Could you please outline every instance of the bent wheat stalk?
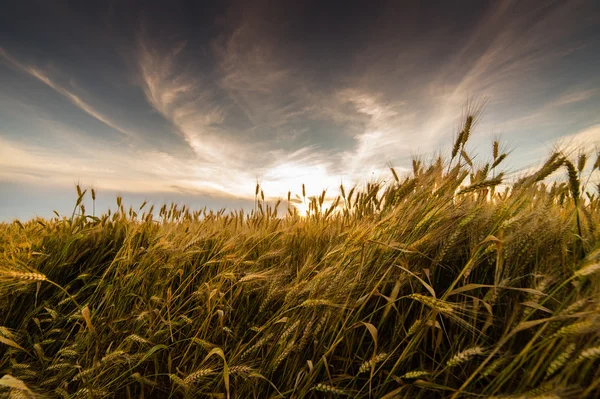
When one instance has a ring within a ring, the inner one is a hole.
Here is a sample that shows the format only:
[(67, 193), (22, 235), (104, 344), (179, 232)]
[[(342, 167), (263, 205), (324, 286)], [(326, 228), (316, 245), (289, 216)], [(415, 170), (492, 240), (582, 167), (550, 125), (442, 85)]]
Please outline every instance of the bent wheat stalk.
[(80, 305), (63, 287), (49, 279), (48, 279), (46, 275), (37, 271), (26, 271), (12, 270), (6, 267), (0, 267), (0, 283), (6, 286), (15, 285), (22, 285), (37, 282), (39, 283), (46, 282), (58, 288), (65, 294), (75, 303), (77, 307), (81, 309)]

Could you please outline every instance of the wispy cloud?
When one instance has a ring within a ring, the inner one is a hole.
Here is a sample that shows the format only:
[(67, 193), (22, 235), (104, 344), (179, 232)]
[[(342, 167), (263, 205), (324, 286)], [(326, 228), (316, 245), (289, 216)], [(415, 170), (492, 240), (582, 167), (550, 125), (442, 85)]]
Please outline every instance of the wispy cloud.
[(254, 127), (267, 127), (273, 129), (280, 127), (306, 112), (305, 98), (307, 85), (301, 85), (297, 75), (291, 66), (287, 66), (275, 47), (268, 37), (260, 34), (255, 19), (242, 19), (242, 21), (229, 32), (222, 35), (213, 42), (212, 48), (217, 59), (220, 77), (219, 83), (236, 106), (240, 108)]
[(177, 43), (171, 50), (162, 50), (142, 33), (138, 37), (138, 63), (143, 89), (148, 101), (161, 115), (168, 120), (194, 151), (197, 156), (196, 163), (208, 165), (219, 165), (219, 169), (237, 168), (250, 158), (253, 145), (231, 137), (231, 132), (226, 131), (222, 125), (226, 115), (226, 104), (219, 103), (213, 86), (193, 64), (187, 66), (180, 61), (179, 55), (185, 48), (185, 42)]
[(590, 89), (582, 89), (571, 91), (566, 92), (560, 95), (548, 104), (547, 103), (547, 107), (559, 107), (587, 101), (598, 93), (598, 89), (594, 88)]
[(121, 127), (109, 118), (98, 111), (90, 104), (74, 93), (54, 81), (42, 71), (32, 66), (25, 65), (7, 52), (2, 48), (0, 48), (0, 55), (8, 65), (37, 79), (69, 100), (75, 106), (99, 121), (128, 137), (136, 137), (135, 133)]
[[(186, 44), (182, 42), (170, 50), (159, 50), (160, 46), (142, 34), (139, 38), (139, 66), (143, 88), (149, 103), (171, 123), (195, 151), (197, 157), (191, 161), (195, 171), (193, 178), (186, 182), (186, 186), (201, 190), (217, 190), (243, 196), (253, 195), (247, 184), (259, 180), (268, 194), (281, 196), (302, 182), (312, 181), (315, 190), (331, 183), (339, 184), (338, 176), (331, 174), (332, 159), (331, 153), (319, 149), (318, 144), (280, 149), (282, 141), (302, 134), (293, 123), (301, 115), (308, 116), (310, 108), (308, 94), (299, 89), (294, 100), (283, 106), (282, 101), (299, 85), (284, 68), (271, 65), (263, 52), (269, 44), (258, 40), (258, 44), (250, 46), (252, 31), (243, 25), (226, 38), (219, 38), (212, 48), (218, 61), (219, 80), (217, 85), (197, 72), (197, 65), (186, 65), (181, 56)], [(241, 110), (246, 122), (225, 120), (237, 110)]]

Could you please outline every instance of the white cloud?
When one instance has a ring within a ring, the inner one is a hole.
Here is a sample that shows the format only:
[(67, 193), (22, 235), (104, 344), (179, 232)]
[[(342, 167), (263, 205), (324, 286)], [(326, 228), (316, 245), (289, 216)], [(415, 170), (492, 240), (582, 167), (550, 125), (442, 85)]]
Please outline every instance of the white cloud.
[(596, 149), (600, 149), (600, 124), (596, 124), (573, 134), (561, 137), (558, 141), (559, 146), (569, 150), (576, 150), (583, 149), (591, 151)]

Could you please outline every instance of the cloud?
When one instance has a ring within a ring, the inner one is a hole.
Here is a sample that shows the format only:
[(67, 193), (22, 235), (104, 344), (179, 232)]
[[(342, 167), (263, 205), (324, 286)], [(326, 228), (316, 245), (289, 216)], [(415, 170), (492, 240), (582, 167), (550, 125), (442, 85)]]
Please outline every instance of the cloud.
[(399, 153), (409, 153), (411, 146), (411, 140), (414, 134), (415, 118), (416, 114), (408, 110), (404, 102), (387, 102), (379, 96), (375, 94), (355, 89), (349, 89), (338, 92), (338, 100), (352, 104), (356, 112), (365, 116), (364, 130), (355, 136), (357, 146), (351, 151), (342, 152), (342, 165), (347, 169), (345, 173), (351, 180), (355, 182), (371, 178), (374, 173), (380, 173), (385, 162), (397, 159)]
[(119, 126), (109, 118), (98, 111), (90, 104), (77, 95), (54, 81), (42, 71), (32, 66), (25, 65), (7, 52), (2, 48), (0, 48), (0, 55), (8, 65), (37, 79), (69, 100), (72, 104), (97, 120), (128, 137), (133, 137), (137, 136), (136, 134)]
[[(138, 61), (141, 83), (148, 102), (172, 124), (194, 150), (197, 156), (191, 162), (194, 166), (194, 178), (183, 185), (198, 190), (220, 191), (243, 196), (254, 195), (248, 184), (259, 179), (268, 195), (284, 195), (301, 181), (314, 183), (314, 187), (338, 182), (336, 174), (331, 174), (332, 154), (319, 148), (318, 143), (280, 148), (282, 142), (302, 135), (307, 129), (299, 130), (293, 122), (301, 122), (300, 116), (309, 117), (311, 95), (302, 89), (293, 89), (302, 86), (284, 67), (272, 65), (265, 56), (269, 44), (254, 36), (250, 25), (242, 25), (226, 37), (218, 38), (213, 47), (217, 61), (218, 84), (214, 84), (196, 65), (184, 61), (185, 43), (179, 43), (170, 50), (150, 38), (142, 31), (138, 37)], [(232, 121), (232, 116), (240, 109), (243, 118)], [(290, 95), (295, 99), (281, 104)]]
[[(498, 1), (466, 21), (463, 31), (446, 31), (448, 27), (433, 27), (429, 34), (413, 38), (406, 34), (397, 34), (397, 28), (392, 27), (390, 32), (385, 32), (387, 45), (367, 49), (357, 58), (369, 67), (364, 68), (363, 79), (369, 87), (381, 87), (383, 96), (390, 99), (403, 100), (408, 104), (407, 109), (418, 113), (413, 128), (421, 130), (422, 134), (417, 141), (410, 140), (412, 144), (428, 142), (434, 146), (447, 141), (453, 132), (450, 128), (456, 126), (461, 109), (469, 97), (489, 97), (486, 117), (498, 124), (500, 112), (510, 113), (512, 117), (521, 118), (535, 110), (540, 104), (540, 95), (555, 97), (562, 90), (565, 83), (561, 76), (548, 76), (564, 64), (565, 58), (581, 48), (581, 44), (575, 41), (567, 43), (564, 38), (572, 37), (573, 33), (586, 24), (575, 26), (577, 2), (558, 3), (532, 8), (530, 3), (507, 1)], [(592, 93), (579, 93), (579, 96), (561, 99), (562, 105), (569, 101), (585, 101)], [(394, 52), (394, 48), (403, 48), (394, 62), (386, 62)], [(436, 58), (436, 53), (449, 52), (448, 56)], [(369, 62), (374, 59), (382, 62)]]
[(548, 104), (547, 107), (559, 107), (576, 103), (587, 101), (598, 93), (598, 89), (583, 89), (571, 91), (562, 94)]
[[(398, 132), (398, 124), (411, 118), (414, 114), (400, 114), (399, 110), (405, 103), (382, 99), (378, 94), (361, 88), (358, 81), (348, 81), (345, 85), (329, 88), (315, 87), (315, 82), (308, 79), (310, 72), (305, 73), (290, 62), (289, 51), (269, 39), (277, 34), (262, 26), (252, 18), (247, 18), (234, 27), (231, 34), (220, 37), (214, 46), (221, 78), (221, 85), (236, 105), (240, 107), (255, 127), (263, 132), (262, 140), (269, 140), (270, 131), (290, 130), (287, 136), (295, 139), (299, 136), (294, 129), (296, 121), (306, 125), (315, 120), (322, 120), (327, 126), (321, 136), (312, 136), (309, 146), (292, 148), (288, 150), (269, 151), (270, 158), (278, 160), (261, 169), (263, 184), (277, 192), (284, 192), (305, 182), (310, 195), (318, 195), (323, 188), (327, 188), (335, 194), (342, 178), (349, 184), (359, 181), (368, 172), (368, 178), (374, 169), (364, 167), (365, 163), (381, 161), (392, 156), (393, 150), (406, 149), (405, 140)], [(338, 143), (337, 147), (326, 150), (321, 147), (326, 135), (330, 135), (330, 140)], [(293, 44), (285, 42), (286, 47), (294, 48)], [(345, 144), (349, 140), (352, 144), (350, 149)]]
[(52, 186), (69, 188), (79, 181), (86, 185), (92, 185), (100, 189), (135, 193), (152, 192), (178, 192), (177, 187), (200, 188), (204, 194), (226, 197), (243, 197), (251, 191), (251, 184), (247, 184), (245, 192), (239, 181), (233, 183), (241, 186), (233, 193), (217, 183), (203, 181), (200, 177), (198, 169), (185, 160), (179, 159), (164, 152), (153, 150), (118, 149), (109, 147), (83, 146), (66, 158), (61, 151), (55, 151), (33, 145), (26, 145), (5, 139), (0, 134), (0, 181), (25, 182), (36, 185), (45, 185), (51, 182)]
[(509, 84), (509, 88), (518, 87), (522, 81), (538, 71), (540, 66), (563, 57), (573, 50), (573, 43), (560, 42), (569, 31), (573, 30), (573, 19), (566, 17), (577, 10), (576, 1), (530, 8), (527, 4), (508, 0), (496, 2), (481, 18), (466, 43), (452, 62), (458, 64), (462, 61), (471, 65), (457, 89), (491, 89), (502, 92), (500, 85)]
[(293, 67), (287, 66), (276, 46), (266, 37), (262, 35), (256, 21), (251, 19), (243, 19), (238, 26), (234, 27), (231, 32), (222, 35), (213, 42), (212, 48), (217, 61), (217, 66), (220, 76), (219, 83), (229, 97), (255, 127), (263, 126), (275, 129), (306, 113), (308, 105), (305, 100), (307, 86), (301, 81)]
[(570, 135), (564, 136), (559, 139), (559, 145), (564, 148), (574, 150), (586, 149), (590, 152), (593, 148), (598, 149), (600, 148), (600, 124), (595, 124), (597, 125), (590, 126), (576, 133)]
[(203, 74), (192, 65), (188, 67), (181, 65), (179, 56), (186, 46), (185, 42), (177, 43), (172, 49), (164, 50), (158, 44), (154, 44), (143, 32), (138, 35), (138, 63), (142, 87), (148, 101), (175, 129), (195, 152), (199, 163), (218, 165), (223, 169), (232, 168), (241, 168), (242, 162), (251, 158), (253, 144), (234, 139), (222, 126), (226, 113), (226, 104), (220, 103), (216, 96), (214, 87)]

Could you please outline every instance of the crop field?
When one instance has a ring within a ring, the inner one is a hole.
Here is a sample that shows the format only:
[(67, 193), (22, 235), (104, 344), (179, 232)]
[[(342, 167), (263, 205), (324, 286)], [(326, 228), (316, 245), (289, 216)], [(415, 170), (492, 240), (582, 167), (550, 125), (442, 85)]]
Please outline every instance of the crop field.
[(146, 205), (128, 207), (118, 197), (115, 211), (98, 216), (83, 207), (83, 200), (95, 199), (95, 192), (79, 188), (73, 215), (0, 224), (0, 382), (0, 396), (12, 398), (445, 398), (598, 398), (600, 394), (600, 188), (590, 174), (600, 167), (600, 160), (558, 150), (550, 154), (540, 168), (508, 181), (502, 173), (507, 156), (496, 141), (488, 163), (473, 161), (464, 148), (472, 130), (473, 118), (468, 116), (448, 158), (413, 162), (413, 172), (405, 177), (390, 169), (390, 184), (374, 182), (353, 188), (341, 187), (341, 195), (328, 205), (324, 195), (302, 199), (309, 213), (301, 216), (289, 198), (276, 205), (267, 203), (257, 185), (255, 211), (197, 211), (173, 204), (156, 210)]

